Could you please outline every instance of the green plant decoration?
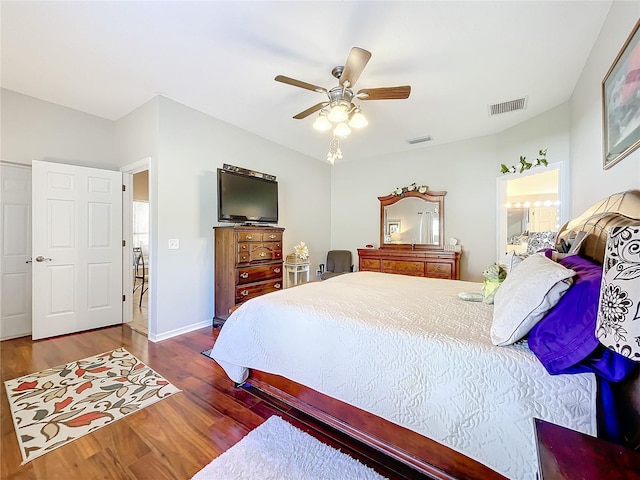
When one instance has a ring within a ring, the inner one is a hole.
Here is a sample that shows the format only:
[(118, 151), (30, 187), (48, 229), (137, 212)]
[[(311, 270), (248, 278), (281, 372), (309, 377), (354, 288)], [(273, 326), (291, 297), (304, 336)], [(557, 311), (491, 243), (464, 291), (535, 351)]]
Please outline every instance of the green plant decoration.
[(518, 171), (521, 173), (534, 167), (541, 166), (547, 166), (548, 162), (546, 158), (547, 149), (539, 150), (538, 157), (535, 162), (536, 163), (527, 162), (525, 156), (520, 156), (519, 162), (519, 166), (515, 166), (508, 167), (504, 164), (501, 164), (501, 169), (500, 171), (502, 174), (515, 173)]
[(428, 185), (417, 185), (415, 182), (410, 185), (406, 187), (399, 187), (393, 190), (391, 194), (395, 196), (399, 196), (403, 197), (407, 192), (415, 191), (422, 194), (426, 193), (428, 190)]

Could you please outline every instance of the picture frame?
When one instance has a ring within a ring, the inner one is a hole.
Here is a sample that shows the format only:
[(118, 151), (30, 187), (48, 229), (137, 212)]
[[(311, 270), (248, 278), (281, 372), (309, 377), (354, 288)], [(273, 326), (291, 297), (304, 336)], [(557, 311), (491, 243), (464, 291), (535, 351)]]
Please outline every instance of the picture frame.
[(603, 142), (603, 169), (608, 169), (630, 154), (640, 146), (640, 19), (636, 24), (602, 82)]
[(400, 233), (400, 229), (401, 221), (399, 220), (389, 220), (387, 226), (388, 224), (388, 235)]

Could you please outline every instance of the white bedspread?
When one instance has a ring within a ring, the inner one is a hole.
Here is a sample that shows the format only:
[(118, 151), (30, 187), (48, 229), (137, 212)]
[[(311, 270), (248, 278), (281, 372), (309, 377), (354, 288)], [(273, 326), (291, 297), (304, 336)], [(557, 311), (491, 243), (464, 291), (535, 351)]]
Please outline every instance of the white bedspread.
[(240, 307), (224, 324), (211, 354), (235, 382), (243, 382), (247, 376), (247, 367), (278, 374), (415, 431), (471, 457), (510, 478), (527, 480), (536, 479), (537, 465), (533, 416), (593, 435), (596, 431), (596, 381), (592, 374), (550, 376), (524, 342), (506, 347), (497, 347), (492, 344), (489, 333), (493, 306), (458, 299), (460, 291), (478, 292), (481, 284), (367, 272), (357, 272), (299, 286), (255, 298)]

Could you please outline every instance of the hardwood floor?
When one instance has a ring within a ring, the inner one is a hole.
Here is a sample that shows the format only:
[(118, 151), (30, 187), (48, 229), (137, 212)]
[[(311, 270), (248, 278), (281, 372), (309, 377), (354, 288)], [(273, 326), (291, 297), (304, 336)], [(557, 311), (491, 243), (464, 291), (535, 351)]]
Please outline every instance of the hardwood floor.
[(71, 479), (115, 479), (186, 480), (272, 415), (277, 414), (328, 444), (340, 448), (391, 479), (413, 479), (424, 478), (409, 468), (314, 421), (303, 414), (273, 400), (255, 389), (236, 388), (216, 362), (199, 353), (214, 343), (218, 329), (206, 328), (158, 343), (149, 343), (146, 337), (126, 326), (118, 326), (47, 340), (32, 342), (29, 337), (0, 342), (1, 377), (3, 381), (114, 349), (122, 346), (177, 386), (181, 392), (55, 450), (22, 466), (4, 384), (1, 389), (0, 430), (1, 439), (0, 456), (2, 479), (66, 480)]

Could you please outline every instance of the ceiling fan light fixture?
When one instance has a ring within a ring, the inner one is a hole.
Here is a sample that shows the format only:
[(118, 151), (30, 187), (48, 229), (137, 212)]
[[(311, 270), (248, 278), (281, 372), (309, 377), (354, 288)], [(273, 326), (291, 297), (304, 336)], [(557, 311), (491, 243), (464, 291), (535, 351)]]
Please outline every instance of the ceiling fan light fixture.
[(339, 144), (339, 140), (334, 136), (331, 141), (329, 147), (329, 151), (327, 154), (327, 161), (334, 166), (335, 160), (339, 160), (343, 158), (343, 155)]
[(332, 124), (331, 123), (327, 118), (326, 114), (322, 113), (320, 113), (318, 117), (313, 124), (313, 128), (320, 131), (324, 131), (328, 130), (332, 128)]
[(357, 128), (362, 128), (368, 125), (368, 121), (364, 115), (362, 113), (359, 107), (358, 107), (350, 120), (348, 124), (350, 127)]
[(348, 110), (347, 106), (343, 103), (339, 103), (332, 105), (327, 117), (331, 122), (336, 123), (345, 122), (348, 118)]
[(351, 132), (351, 130), (347, 124), (343, 122), (339, 122), (336, 126), (334, 130), (334, 135), (340, 137), (347, 137)]
[(312, 106), (294, 116), (296, 120), (304, 119), (314, 113), (319, 112), (319, 116), (314, 121), (313, 128), (320, 131), (333, 131), (333, 138), (326, 159), (332, 164), (343, 157), (339, 145), (338, 138), (346, 138), (351, 132), (351, 128), (359, 129), (368, 126), (368, 121), (354, 101), (361, 100), (377, 100), (404, 99), (408, 98), (412, 87), (408, 85), (392, 87), (364, 88), (354, 93), (355, 85), (371, 57), (371, 52), (358, 47), (353, 47), (344, 65), (334, 67), (331, 73), (338, 81), (338, 85), (328, 89), (320, 86), (282, 75), (277, 75), (274, 81), (326, 95), (327, 99)]

